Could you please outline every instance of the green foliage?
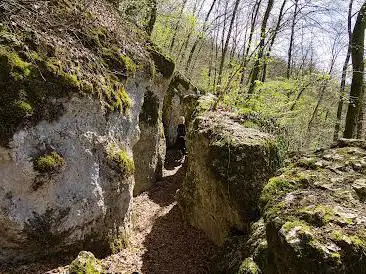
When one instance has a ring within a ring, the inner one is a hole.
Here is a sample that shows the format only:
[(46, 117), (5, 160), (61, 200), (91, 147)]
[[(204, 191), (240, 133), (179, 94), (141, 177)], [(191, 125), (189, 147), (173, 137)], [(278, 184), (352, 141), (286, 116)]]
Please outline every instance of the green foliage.
[(135, 167), (133, 159), (130, 158), (124, 149), (119, 149), (114, 146), (111, 146), (108, 150), (107, 158), (109, 162), (110, 162), (112, 167), (119, 171), (120, 173), (123, 177), (127, 177), (133, 175), (135, 171)]
[(35, 170), (41, 173), (45, 173), (54, 172), (60, 170), (65, 164), (65, 162), (62, 156), (61, 156), (56, 152), (52, 152), (52, 153), (44, 155), (41, 156), (35, 159), (33, 163), (33, 166)]
[(94, 255), (89, 252), (82, 251), (79, 255), (70, 265), (69, 270), (70, 274), (98, 274), (102, 273), (100, 271), (99, 262), (94, 256)]
[(260, 274), (261, 272), (261, 271), (258, 267), (256, 263), (254, 262), (252, 258), (249, 258), (245, 259), (240, 267), (240, 268), (237, 274)]
[[(232, 90), (225, 98), (225, 104), (243, 115), (256, 116), (263, 120), (272, 121), (278, 125), (282, 132), (283, 140), (286, 140), (285, 146), (288, 150), (293, 151), (311, 149), (325, 146), (332, 142), (334, 123), (336, 112), (335, 106), (337, 101), (337, 97), (334, 88), (336, 84), (329, 80), (329, 87), (323, 100), (326, 104), (321, 102), (313, 122), (309, 128), (309, 123), (318, 102), (320, 85), (319, 87), (319, 79), (328, 78), (327, 76), (315, 74), (294, 80), (280, 79), (263, 83), (258, 83), (254, 94), (250, 98), (237, 90)], [(252, 124), (247, 127), (256, 127)], [(260, 127), (265, 130), (266, 127)]]
[(136, 74), (137, 66), (131, 58), (126, 55), (122, 54), (118, 48), (101, 48), (102, 56), (104, 60), (113, 72), (114, 71), (119, 72), (121, 80), (125, 79), (129, 75), (133, 74), (132, 75)]

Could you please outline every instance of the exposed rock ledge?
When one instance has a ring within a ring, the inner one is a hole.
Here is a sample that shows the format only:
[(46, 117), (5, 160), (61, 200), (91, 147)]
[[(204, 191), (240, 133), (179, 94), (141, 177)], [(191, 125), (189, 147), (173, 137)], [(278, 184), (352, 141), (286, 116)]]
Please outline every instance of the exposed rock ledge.
[(179, 195), (179, 200), (185, 216), (191, 224), (205, 231), (212, 241), (221, 245), (233, 231), (240, 231), (248, 234), (250, 223), (259, 218), (259, 197), (264, 185), (279, 167), (279, 160), (275, 137), (254, 129), (246, 128), (236, 121), (236, 117), (231, 114), (219, 112), (208, 112), (194, 120), (188, 139), (188, 169), (185, 181)]
[[(143, 179), (148, 180), (162, 169), (164, 142), (161, 117), (163, 100), (174, 69), (174, 63), (153, 48), (143, 33), (131, 24), (123, 20), (107, 1), (40, 1), (36, 4), (25, 0), (20, 9), (15, 1), (4, 0), (0, 25), (0, 229), (0, 264), (33, 261), (61, 253), (70, 253), (86, 250), (92, 251), (98, 256), (118, 251), (126, 246), (130, 232), (135, 169), (139, 176), (137, 182)], [(150, 98), (154, 98), (153, 108), (149, 108)], [(146, 154), (136, 153), (146, 149)], [(37, 19), (32, 18), (31, 14), (37, 14)], [(139, 141), (140, 133), (143, 138)]]
[(279, 176), (269, 180), (261, 195), (261, 208), (263, 219), (252, 225), (251, 233), (246, 237), (237, 237), (228, 242), (226, 248), (220, 258), (215, 270), (219, 273), (305, 273), (364, 273), (366, 268), (366, 148), (366, 142), (358, 140), (342, 140), (330, 149), (321, 150), (313, 154), (304, 155), (291, 160), (287, 167), (282, 169)]

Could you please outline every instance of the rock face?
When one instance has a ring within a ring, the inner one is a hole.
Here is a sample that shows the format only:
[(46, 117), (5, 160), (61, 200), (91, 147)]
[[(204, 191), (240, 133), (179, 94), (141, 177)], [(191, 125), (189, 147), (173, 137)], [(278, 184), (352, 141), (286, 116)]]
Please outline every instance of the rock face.
[[(133, 149), (136, 166), (135, 180), (134, 195), (137, 195), (149, 189), (157, 180), (161, 179), (165, 157), (166, 145), (163, 125), (162, 120), (162, 112), (165, 96), (166, 96), (173, 70), (166, 74), (162, 75), (152, 87), (145, 92), (143, 106), (139, 117), (140, 123), (140, 139)], [(162, 59), (165, 57), (161, 56), (159, 57)]]
[(365, 200), (366, 178), (366, 143), (362, 141), (352, 141), (342, 140), (336, 147), (294, 159), (279, 177), (272, 178), (266, 186), (261, 197), (267, 235), (268, 247), (274, 258), (275, 265), (279, 273), (364, 273), (366, 268), (366, 207)]
[(366, 142), (358, 140), (342, 140), (332, 148), (319, 151), (313, 154), (298, 156), (287, 162), (287, 166), (280, 171), (280, 175), (270, 179), (264, 188), (260, 197), (262, 219), (252, 225), (249, 234), (231, 238), (225, 245), (213, 268), (213, 272), (218, 273), (312, 273), (364, 273), (366, 262), (365, 256), (366, 248), (365, 186), (366, 180)]
[(169, 87), (168, 92), (164, 100), (163, 117), (163, 121), (166, 139), (167, 145), (169, 147), (174, 146), (177, 136), (177, 127), (180, 121), (180, 116), (186, 117), (187, 122), (189, 120), (188, 113), (186, 108), (190, 105), (192, 100), (196, 101), (199, 94), (198, 89), (191, 84), (183, 75), (178, 72), (174, 75)]
[[(150, 180), (153, 173), (158, 172), (164, 157), (164, 141), (161, 118), (162, 101), (175, 65), (162, 56), (147, 43), (143, 34), (122, 20), (107, 1), (91, 2), (85, 6), (77, 1), (54, 1), (50, 3), (43, 2), (35, 6), (31, 3), (23, 10), (15, 12), (13, 1), (6, 1), (0, 29), (0, 126), (0, 230), (2, 234), (0, 241), (0, 264), (32, 261), (64, 252), (70, 253), (85, 250), (93, 251), (98, 256), (124, 248), (130, 232), (135, 169), (139, 180)], [(51, 22), (57, 21), (56, 25), (69, 25), (75, 18), (80, 18), (72, 34), (65, 29), (43, 28)], [(27, 8), (41, 14), (36, 21), (26, 14)], [(154, 160), (145, 167), (146, 159)], [(153, 73), (156, 80), (151, 81)]]
[(234, 231), (248, 232), (250, 223), (259, 218), (259, 210), (258, 206), (259, 197), (264, 185), (279, 167), (279, 159), (275, 139), (271, 136), (254, 129), (244, 128), (240, 123), (236, 122), (235, 116), (225, 113), (218, 113), (208, 112), (194, 120), (188, 139), (189, 150), (188, 155), (188, 169), (185, 181), (179, 194), (179, 200), (184, 214), (190, 223), (204, 231), (215, 243), (222, 245), (227, 237)]

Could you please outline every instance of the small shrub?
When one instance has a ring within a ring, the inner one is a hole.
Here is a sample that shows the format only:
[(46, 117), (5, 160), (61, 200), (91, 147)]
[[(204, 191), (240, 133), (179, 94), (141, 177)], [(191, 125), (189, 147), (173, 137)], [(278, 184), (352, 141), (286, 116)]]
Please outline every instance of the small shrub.
[(70, 265), (70, 266), (69, 270), (70, 274), (97, 274), (101, 273), (100, 268), (100, 264), (99, 262), (92, 253), (84, 251), (82, 251), (78, 256)]
[(52, 153), (41, 156), (34, 160), (34, 169), (39, 172), (42, 173), (52, 172), (59, 171), (65, 164), (65, 162), (63, 158), (56, 152), (52, 152)]
[(128, 155), (125, 150), (121, 149), (115, 149), (111, 146), (108, 153), (107, 158), (110, 162), (112, 167), (116, 168), (123, 176), (127, 177), (133, 175), (135, 171), (135, 167), (133, 159), (131, 159)]

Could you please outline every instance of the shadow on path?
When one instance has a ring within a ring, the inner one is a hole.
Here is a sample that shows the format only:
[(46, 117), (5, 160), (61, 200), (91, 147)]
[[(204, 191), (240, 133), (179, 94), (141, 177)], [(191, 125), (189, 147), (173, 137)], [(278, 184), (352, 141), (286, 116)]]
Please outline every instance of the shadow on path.
[[(167, 206), (175, 202), (175, 197), (176, 193), (180, 187), (184, 179), (186, 171), (186, 162), (179, 155), (177, 151), (167, 150), (167, 160), (165, 164), (166, 171), (165, 176), (162, 181), (156, 183), (154, 187), (150, 190), (148, 194), (150, 199), (161, 206)], [(170, 170), (166, 168), (168, 166)]]
[(176, 273), (178, 274), (189, 273), (195, 274), (200, 273), (209, 273), (209, 268), (213, 255), (215, 255), (217, 248), (208, 239), (205, 234), (186, 223), (182, 217), (179, 207), (176, 203), (175, 196), (183, 181), (187, 165), (183, 164), (176, 173), (168, 174), (159, 185), (156, 186), (149, 194), (150, 199), (162, 206), (171, 208), (169, 212), (156, 220), (150, 233), (146, 238), (144, 244), (147, 250), (143, 257), (142, 273)]
[(209, 267), (211, 263), (212, 257), (215, 253), (216, 249), (214, 245), (210, 242), (204, 234), (185, 223), (181, 216), (180, 210), (176, 204), (168, 214), (158, 219), (155, 223), (150, 234), (146, 238), (144, 244), (148, 251), (143, 255), (143, 260), (142, 273), (178, 273), (176, 274), (190, 273), (194, 274), (199, 273), (209, 273)]

